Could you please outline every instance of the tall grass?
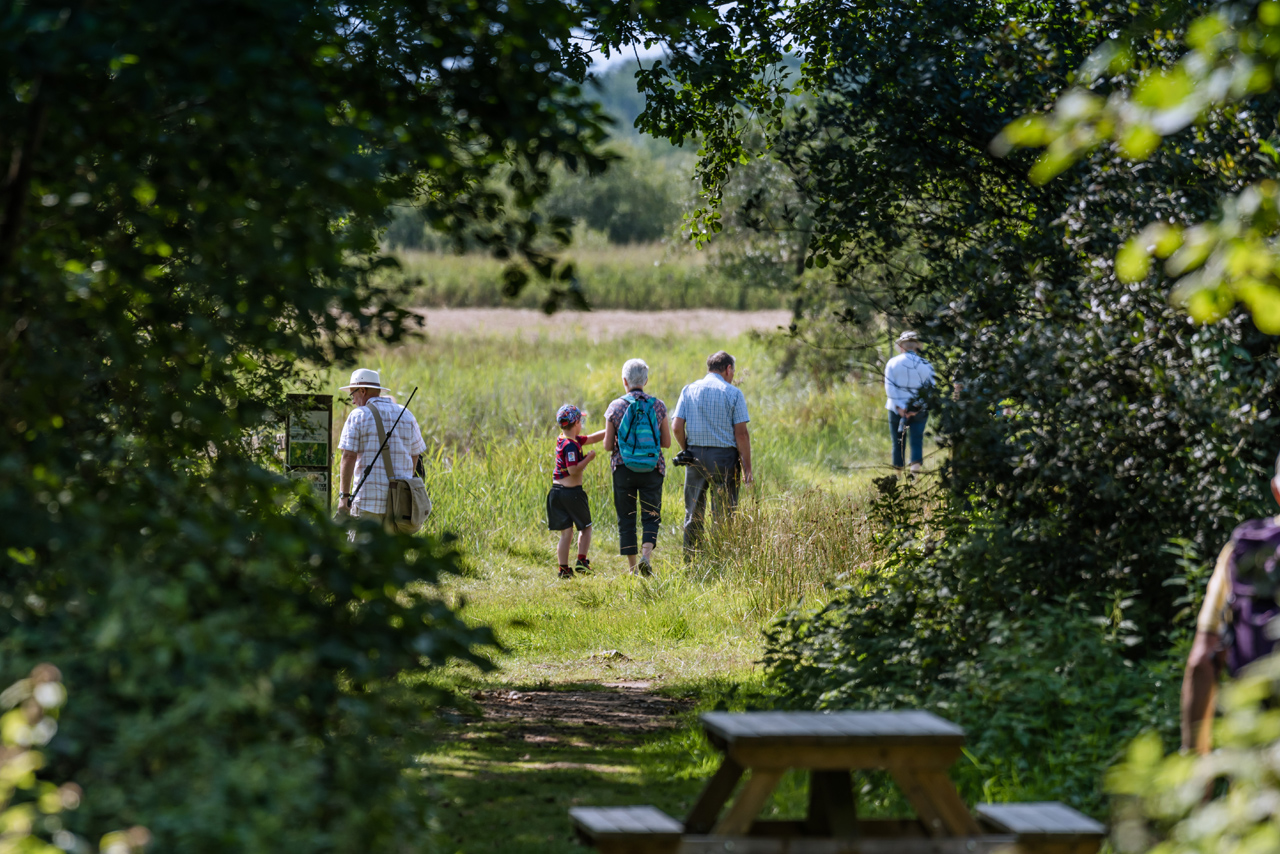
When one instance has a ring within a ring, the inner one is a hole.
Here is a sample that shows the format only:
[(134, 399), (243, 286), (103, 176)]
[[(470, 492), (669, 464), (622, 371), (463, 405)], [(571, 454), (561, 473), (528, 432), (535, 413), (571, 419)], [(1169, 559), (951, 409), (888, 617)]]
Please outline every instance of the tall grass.
[[(576, 284), (589, 304), (596, 309), (659, 310), (694, 308), (718, 308), (734, 310), (776, 309), (784, 306), (784, 296), (776, 291), (730, 280), (709, 265), (704, 254), (678, 250), (659, 244), (574, 247), (563, 256), (576, 266)], [(398, 253), (402, 268), (393, 274), (415, 282), (411, 300), (416, 304), (431, 307), (540, 307), (544, 290), (532, 284), (515, 301), (504, 295), (502, 274), (506, 263), (480, 252), (462, 255), (405, 250)]]
[[(889, 444), (879, 388), (851, 385), (823, 389), (779, 376), (765, 343), (746, 337), (731, 342), (708, 338), (657, 338), (635, 335), (593, 343), (556, 339), (530, 342), (513, 338), (443, 336), (370, 352), (360, 364), (378, 370), (399, 401), (417, 384), (413, 408), (428, 444), (427, 485), (436, 506), (430, 527), (458, 534), (471, 574), (456, 585), (470, 619), (493, 625), (509, 650), (508, 675), (535, 681), (622, 675), (695, 677), (749, 669), (759, 653), (759, 629), (768, 619), (799, 602), (821, 605), (831, 584), (863, 569), (873, 557), (863, 513), (871, 477), (887, 472)], [(705, 374), (705, 356), (724, 346), (738, 357), (737, 378), (750, 407), (756, 487), (744, 491), (739, 512), (729, 526), (710, 528), (705, 550), (686, 566), (681, 559), (683, 469), (668, 468), (654, 580), (628, 576), (618, 550), (608, 458), (602, 452), (583, 477), (596, 525), (591, 551), (598, 575), (566, 584), (555, 579), (554, 535), (546, 530), (544, 504), (551, 477), (557, 407), (569, 401), (585, 409), (589, 431), (602, 429), (606, 405), (623, 392), (619, 370), (627, 358), (644, 358), (651, 368), (648, 390), (674, 408), (682, 386)], [(604, 662), (587, 657), (603, 649), (621, 649), (628, 660)], [(335, 408), (335, 429), (340, 429), (349, 408)], [(346, 376), (335, 373), (327, 379), (336, 388)]]

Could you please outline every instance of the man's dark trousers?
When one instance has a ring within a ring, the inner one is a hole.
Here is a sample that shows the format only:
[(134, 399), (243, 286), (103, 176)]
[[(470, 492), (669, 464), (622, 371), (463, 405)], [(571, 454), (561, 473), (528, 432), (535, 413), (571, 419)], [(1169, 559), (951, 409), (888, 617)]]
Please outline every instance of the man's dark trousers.
[(661, 522), (662, 493), (664, 476), (656, 470), (642, 473), (633, 472), (622, 465), (612, 471), (615, 509), (619, 519), (619, 543), (621, 556), (639, 554), (636, 538), (637, 504), (643, 533), (641, 542), (656, 544)]
[(721, 521), (736, 507), (738, 499), (739, 475), (737, 448), (689, 446), (688, 450), (695, 459), (686, 469), (684, 496), (686, 511), (684, 526), (684, 549), (687, 556), (696, 548), (702, 536), (707, 502), (710, 493), (713, 513), (717, 521)]

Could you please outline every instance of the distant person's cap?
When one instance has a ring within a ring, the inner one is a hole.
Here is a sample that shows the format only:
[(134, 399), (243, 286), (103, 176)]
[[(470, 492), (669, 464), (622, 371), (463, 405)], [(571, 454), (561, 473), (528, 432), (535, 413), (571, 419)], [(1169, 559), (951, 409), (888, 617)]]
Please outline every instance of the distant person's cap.
[(353, 389), (366, 388), (374, 388), (384, 390), (391, 390), (381, 385), (379, 373), (376, 371), (368, 369), (357, 369), (351, 374), (351, 379), (349, 384), (340, 388), (341, 391), (348, 391)]
[(563, 429), (571, 426), (579, 420), (581, 416), (580, 410), (575, 406), (571, 404), (565, 404), (558, 409), (556, 417), (558, 423)]
[(919, 342), (921, 337), (914, 331), (909, 330), (901, 333), (897, 340), (898, 343), (909, 342)]

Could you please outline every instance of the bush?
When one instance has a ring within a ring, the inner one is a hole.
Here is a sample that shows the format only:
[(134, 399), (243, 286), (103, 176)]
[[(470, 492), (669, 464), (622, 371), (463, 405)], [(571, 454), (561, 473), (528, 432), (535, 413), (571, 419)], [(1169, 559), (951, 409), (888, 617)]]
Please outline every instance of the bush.
[(205, 478), (153, 491), (132, 483), (112, 494), (112, 506), (68, 507), (64, 514), (85, 536), (68, 544), (54, 564), (37, 559), (11, 573), (0, 613), (0, 670), (20, 673), (42, 660), (57, 661), (68, 688), (91, 713), (69, 718), (47, 754), (52, 779), (75, 779), (88, 793), (83, 808), (66, 820), (70, 830), (94, 839), (124, 822), (148, 826), (160, 851), (403, 850), (405, 834), (420, 826), (427, 807), (406, 771), (425, 736), (433, 694), (404, 689), (399, 677), (456, 657), (484, 664), (469, 648), (489, 633), (467, 628), (438, 596), (433, 582), (457, 566), (453, 551), (438, 541), (392, 538), (362, 528), (356, 544), (304, 499), (296, 511), (279, 506), (279, 477), (227, 462)]
[[(1190, 634), (1186, 616), (1155, 641), (1141, 646), (1125, 613), (1132, 601), (1043, 597), (1001, 569), (1000, 541), (1011, 534), (977, 519), (963, 548), (930, 542), (925, 531), (917, 539), (894, 542), (886, 559), (841, 590), (815, 615), (793, 612), (768, 630), (765, 664), (771, 680), (793, 705), (806, 708), (929, 709), (966, 727), (970, 760), (957, 771), (964, 795), (971, 801), (1059, 799), (1099, 816), (1106, 811), (1101, 775), (1125, 743), (1146, 728), (1176, 734), (1178, 676)], [(880, 527), (915, 520), (926, 495), (904, 494), (887, 478), (876, 510)], [(886, 810), (896, 796), (882, 786), (872, 800)], [(1191, 554), (1182, 561), (1198, 577), (1205, 569)]]

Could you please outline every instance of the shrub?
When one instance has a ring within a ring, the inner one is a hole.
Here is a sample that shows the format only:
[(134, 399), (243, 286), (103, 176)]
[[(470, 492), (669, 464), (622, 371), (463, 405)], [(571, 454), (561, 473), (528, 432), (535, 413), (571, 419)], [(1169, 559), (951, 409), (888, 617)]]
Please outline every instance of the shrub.
[[(1097, 815), (1106, 811), (1101, 775), (1125, 742), (1145, 729), (1176, 733), (1178, 676), (1189, 636), (1188, 611), (1159, 638), (1139, 639), (1126, 613), (1135, 603), (1124, 598), (1110, 601), (1084, 596), (1049, 597), (1023, 584), (1001, 564), (1016, 557), (1002, 542), (1013, 534), (979, 518), (973, 521), (971, 536), (957, 544), (931, 542), (926, 532), (893, 541), (887, 557), (839, 592), (815, 615), (793, 612), (769, 628), (765, 664), (771, 679), (792, 705), (809, 708), (927, 708), (966, 727), (970, 761), (957, 771), (968, 799), (1059, 799)], [(928, 495), (900, 490), (892, 479), (886, 480), (876, 509), (880, 527), (916, 520)], [(1183, 563), (1196, 585), (1205, 568), (1183, 545)], [(894, 797), (882, 786), (873, 797), (883, 809)]]

